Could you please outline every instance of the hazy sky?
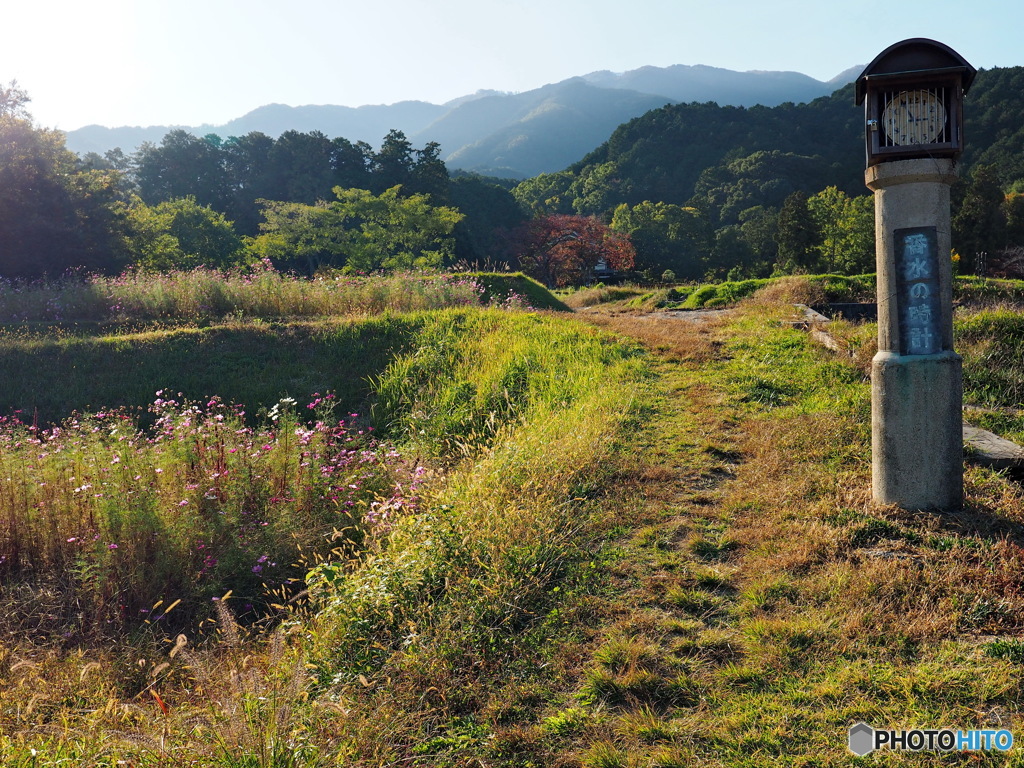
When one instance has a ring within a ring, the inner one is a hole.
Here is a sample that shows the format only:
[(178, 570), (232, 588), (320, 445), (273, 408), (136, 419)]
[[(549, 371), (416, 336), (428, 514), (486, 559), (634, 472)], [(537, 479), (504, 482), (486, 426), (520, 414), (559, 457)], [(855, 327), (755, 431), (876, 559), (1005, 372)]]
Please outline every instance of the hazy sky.
[(31, 95), (30, 112), (42, 126), (71, 130), (86, 125), (218, 125), (266, 103), (364, 105), (415, 99), (439, 103), (483, 89), (522, 91), (597, 70), (625, 71), (646, 65), (703, 64), (737, 70), (792, 70), (826, 81), (851, 66), (865, 64), (888, 45), (910, 37), (930, 37), (951, 46), (977, 68), (1024, 65), (1024, 4), (1017, 0), (858, 0), (839, 3), (829, 0), (302, 0), (8, 0), (1, 15), (0, 82), (15, 80)]

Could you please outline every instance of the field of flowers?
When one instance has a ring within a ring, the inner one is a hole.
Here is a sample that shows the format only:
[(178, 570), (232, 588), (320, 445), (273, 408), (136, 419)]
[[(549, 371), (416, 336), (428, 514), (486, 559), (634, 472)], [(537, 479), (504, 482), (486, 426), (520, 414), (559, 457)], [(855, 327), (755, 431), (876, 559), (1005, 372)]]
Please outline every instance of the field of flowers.
[[(171, 630), (195, 626), (213, 613), (212, 601), (230, 593), (237, 617), (247, 622), (265, 618), (298, 590), (306, 570), (324, 559), (350, 559), (399, 511), (413, 509), (423, 473), (390, 444), (378, 440), (369, 416), (356, 413), (371, 403), (372, 380), (427, 322), (421, 311), (491, 303), (506, 310), (524, 305), (513, 289), (494, 297), (471, 275), (414, 274), (373, 277), (326, 276), (307, 281), (265, 269), (224, 274), (204, 269), (168, 274), (130, 274), (29, 284), (0, 283), (0, 318), (7, 321), (0, 343), (7, 415), (0, 416), (0, 578), (23, 587), (8, 608), (8, 622), (38, 636), (59, 636), (70, 642), (98, 635), (110, 636), (162, 621)], [(94, 334), (87, 323), (128, 323), (160, 322), (161, 326)], [(323, 325), (294, 324), (315, 315)], [(258, 318), (284, 318), (269, 327)]]
[(72, 642), (98, 634), (109, 636), (163, 620), (173, 627), (193, 626), (212, 612), (210, 601), (230, 592), (244, 621), (266, 616), (271, 601), (287, 598), (292, 582), (301, 582), (305, 567), (329, 557), (346, 557), (359, 550), (367, 533), (388, 523), (386, 512), (415, 506), (418, 474), (393, 447), (379, 441), (359, 414), (336, 415), (332, 395), (314, 397), (299, 414), (295, 400), (282, 401), (254, 426), (246, 420), (243, 406), (228, 406), (215, 396), (204, 404), (182, 401), (159, 392), (150, 409), (156, 420), (149, 430), (137, 431), (133, 417), (121, 410), (67, 419), (61, 426), (42, 430), (9, 418), (0, 422), (0, 578), (32, 584), (47, 610), (35, 601), (9, 607), (8, 620), (37, 635), (56, 634)]

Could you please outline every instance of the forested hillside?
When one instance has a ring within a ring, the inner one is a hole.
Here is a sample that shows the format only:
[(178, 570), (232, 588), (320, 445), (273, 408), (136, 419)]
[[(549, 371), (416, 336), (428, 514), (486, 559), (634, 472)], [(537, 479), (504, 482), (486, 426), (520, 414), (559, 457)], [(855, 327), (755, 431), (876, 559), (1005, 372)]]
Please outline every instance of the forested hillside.
[[(650, 270), (671, 269), (678, 275), (699, 277), (706, 272), (764, 274), (779, 268), (871, 269), (873, 259), (870, 219), (855, 198), (868, 194), (864, 186), (863, 111), (855, 103), (852, 84), (810, 103), (744, 108), (711, 103), (668, 105), (621, 125), (603, 145), (561, 173), (539, 175), (518, 185), (514, 194), (531, 211), (599, 216), (647, 241), (661, 240), (661, 245), (637, 254)], [(994, 254), (1024, 243), (1015, 194), (1024, 183), (1024, 68), (981, 70), (965, 103), (966, 145), (954, 206), (955, 247), (965, 255), (965, 269), (976, 253)]]
[[(860, 182), (863, 165), (862, 111), (853, 105), (853, 86), (847, 86), (829, 97), (798, 105), (790, 103), (774, 107), (722, 107), (715, 103), (671, 105), (653, 111), (618, 128), (605, 144), (568, 169), (575, 184), (569, 188), (574, 210), (594, 214), (623, 202), (633, 204), (646, 200), (682, 204), (693, 198), (698, 182), (722, 175), (729, 163), (764, 151), (815, 159), (795, 182), (813, 185), (835, 184), (852, 192)], [(790, 174), (780, 174), (777, 178), (788, 180)]]
[(965, 100), (966, 145), (963, 159), (966, 167), (978, 164), (990, 164), (995, 166), (1000, 179), (1005, 185), (1024, 179), (1024, 66), (980, 71)]
[[(715, 100), (719, 104), (745, 105), (811, 101), (852, 79), (857, 70), (844, 72), (828, 83), (794, 72), (738, 72), (714, 67), (677, 65), (668, 67), (646, 67), (621, 73), (596, 72), (521, 92), (479, 91), (439, 105), (414, 101), (354, 108), (330, 105), (289, 106), (281, 104), (265, 105), (223, 125), (183, 128), (196, 135), (215, 134), (224, 138), (257, 132), (276, 138), (289, 131), (316, 132), (375, 145), (391, 129), (401, 130), (416, 144), (439, 143), (442, 157), (451, 168), (520, 179), (540, 173), (559, 171), (602, 143), (617, 125), (667, 103)], [(173, 127), (119, 127), (87, 126), (67, 133), (68, 147), (77, 153), (102, 153), (119, 146), (127, 155), (136, 151), (147, 141), (157, 144)]]
[[(785, 104), (775, 107), (724, 107), (714, 103), (669, 105), (650, 112), (619, 127), (603, 145), (573, 165), (561, 177), (561, 206), (596, 215), (621, 203), (635, 204), (644, 200), (684, 204), (716, 177), (729, 176), (728, 163), (763, 151), (808, 157), (812, 162), (794, 165), (791, 173), (783, 173), (779, 179), (810, 194), (830, 184), (853, 194), (863, 191), (863, 110), (855, 104), (853, 84), (806, 104)], [(1024, 67), (981, 70), (966, 98), (964, 172), (977, 164), (996, 164), (1001, 182), (1008, 184), (1024, 177)], [(539, 182), (522, 186), (524, 192)]]

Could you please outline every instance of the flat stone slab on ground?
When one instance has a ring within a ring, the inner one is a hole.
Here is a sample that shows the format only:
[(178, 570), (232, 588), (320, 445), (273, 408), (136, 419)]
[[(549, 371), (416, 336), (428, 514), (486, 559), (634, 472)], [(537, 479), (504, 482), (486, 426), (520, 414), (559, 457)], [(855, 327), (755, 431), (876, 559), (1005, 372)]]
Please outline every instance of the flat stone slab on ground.
[(976, 463), (998, 469), (1024, 470), (1024, 448), (1012, 442), (985, 430), (965, 424), (963, 428), (963, 437), (965, 446), (971, 449), (970, 459)]

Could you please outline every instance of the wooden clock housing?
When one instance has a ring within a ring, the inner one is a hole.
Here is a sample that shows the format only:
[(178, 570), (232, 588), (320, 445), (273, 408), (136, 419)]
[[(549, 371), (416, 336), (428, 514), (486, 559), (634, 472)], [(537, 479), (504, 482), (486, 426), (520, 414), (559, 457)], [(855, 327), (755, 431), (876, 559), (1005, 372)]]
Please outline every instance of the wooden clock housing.
[[(894, 44), (879, 54), (856, 80), (856, 104), (865, 106), (867, 166), (887, 161), (927, 157), (958, 157), (963, 148), (963, 97), (974, 80), (977, 71), (962, 57), (946, 45), (926, 38), (913, 38)], [(915, 125), (920, 121), (932, 121), (923, 126)]]

